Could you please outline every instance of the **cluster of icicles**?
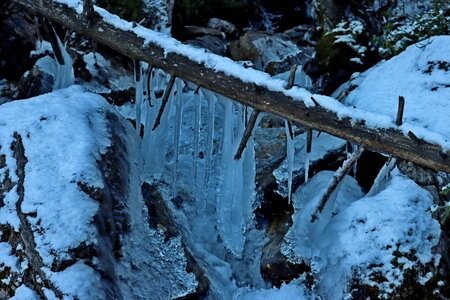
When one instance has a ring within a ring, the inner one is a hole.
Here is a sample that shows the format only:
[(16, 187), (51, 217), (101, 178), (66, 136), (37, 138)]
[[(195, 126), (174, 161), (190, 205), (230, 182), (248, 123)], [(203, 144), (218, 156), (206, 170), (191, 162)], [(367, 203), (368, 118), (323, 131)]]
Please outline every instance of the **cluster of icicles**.
[[(225, 245), (236, 257), (240, 257), (244, 248), (245, 238), (245, 231), (249, 225), (255, 208), (255, 173), (254, 142), (251, 136), (240, 160), (234, 159), (235, 154), (244, 133), (247, 121), (252, 110), (230, 99), (205, 89), (194, 86), (178, 78), (174, 80), (172, 88), (168, 88), (172, 79), (166, 72), (149, 67), (146, 63), (138, 62), (135, 68), (136, 94), (136, 129), (139, 135), (142, 124), (145, 129), (143, 134), (142, 149), (144, 160), (144, 180), (151, 181), (163, 179), (171, 185), (172, 199), (187, 191), (197, 202), (196, 206), (200, 214), (209, 206), (215, 207), (219, 233)], [(291, 198), (292, 176), (295, 150), (293, 137), (290, 133), (286, 122), (288, 174), (288, 197)], [(158, 115), (166, 97), (167, 101), (158, 122)]]

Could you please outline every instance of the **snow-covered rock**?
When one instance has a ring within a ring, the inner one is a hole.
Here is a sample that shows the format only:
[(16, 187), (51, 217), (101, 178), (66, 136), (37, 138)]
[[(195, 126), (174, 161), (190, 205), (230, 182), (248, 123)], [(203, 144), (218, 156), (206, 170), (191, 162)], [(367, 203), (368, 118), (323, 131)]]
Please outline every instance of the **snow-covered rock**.
[(439, 263), (440, 256), (435, 253), (434, 249), (438, 244), (441, 232), (439, 223), (433, 219), (430, 210), (433, 204), (432, 196), (426, 191), (395, 169), (384, 183), (382, 189), (374, 195), (362, 197), (357, 184), (353, 178), (347, 177), (328, 202), (318, 221), (311, 223), (309, 219), (324, 191), (317, 187), (326, 187), (333, 173), (319, 173), (306, 185), (301, 187), (294, 195), (294, 206), (296, 211), (293, 217), (293, 225), (286, 235), (282, 250), (287, 257), (294, 261), (304, 261), (310, 263), (312, 271), (318, 283), (320, 294), (327, 299), (342, 299), (346, 297), (352, 298), (352, 289), (358, 284), (372, 286), (375, 292), (370, 295), (385, 298), (390, 298), (401, 293), (402, 284), (407, 281), (406, 288), (414, 289), (414, 280), (423, 285), (433, 276), (437, 276), (435, 268)]
[(7, 103), (0, 106), (0, 213), (1, 241), (0, 245), (1, 293), (7, 297), (50, 298), (87, 299), (172, 299), (195, 293), (198, 284), (195, 274), (187, 272), (188, 265), (183, 246), (179, 235), (166, 238), (163, 231), (150, 225), (147, 205), (141, 195), (139, 142), (130, 124), (122, 117), (100, 96), (85, 92), (81, 87), (72, 87), (31, 99)]

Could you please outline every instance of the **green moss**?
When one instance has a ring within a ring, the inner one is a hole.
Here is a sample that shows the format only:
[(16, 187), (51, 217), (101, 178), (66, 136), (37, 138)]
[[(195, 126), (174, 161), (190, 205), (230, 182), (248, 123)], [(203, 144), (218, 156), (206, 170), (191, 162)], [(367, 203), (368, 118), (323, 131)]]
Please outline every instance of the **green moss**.
[(97, 0), (96, 4), (112, 13), (116, 14), (122, 18), (129, 21), (140, 21), (144, 17), (143, 8), (143, 4), (142, 0)]
[(323, 68), (333, 71), (348, 67), (350, 59), (358, 56), (357, 52), (348, 45), (343, 43), (335, 43), (336, 37), (334, 33), (329, 33), (322, 36), (318, 43), (316, 47), (316, 57), (320, 63)]
[(448, 8), (450, 4), (450, 0), (441, 0), (436, 2), (435, 0), (433, 9), (422, 14), (413, 19), (391, 19), (385, 26), (381, 34), (373, 37), (371, 41), (374, 46), (378, 48), (378, 51), (381, 56), (387, 58), (397, 54), (403, 51), (408, 46), (430, 37), (438, 35), (446, 35), (450, 34), (450, 9)]

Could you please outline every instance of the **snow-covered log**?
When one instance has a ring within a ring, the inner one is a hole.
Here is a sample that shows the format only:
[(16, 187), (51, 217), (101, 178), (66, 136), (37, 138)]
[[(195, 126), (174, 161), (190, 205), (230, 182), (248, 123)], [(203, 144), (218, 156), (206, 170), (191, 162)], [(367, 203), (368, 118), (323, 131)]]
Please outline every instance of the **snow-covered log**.
[[(450, 154), (448, 142), (437, 144), (435, 139), (428, 138), (437, 134), (420, 127), (421, 134), (410, 134), (410, 127), (395, 125), (395, 120), (390, 120), (386, 117), (343, 105), (331, 98), (319, 95), (314, 95), (303, 89), (295, 88), (286, 91), (284, 81), (272, 79), (268, 74), (244, 68), (228, 59), (183, 44), (169, 37), (123, 20), (96, 6), (93, 27), (88, 25), (82, 14), (83, 6), (79, 0), (40, 0), (12, 0), (24, 7), (32, 14), (44, 16), (68, 28), (119, 51), (133, 59), (144, 61), (155, 67), (160, 68), (174, 76), (185, 79), (258, 110), (271, 113), (290, 120), (296, 124), (306, 126), (361, 144), (367, 148), (382, 151), (432, 169), (450, 173)], [(313, 95), (315, 99), (315, 103), (310, 99)], [(419, 139), (409, 137), (416, 135)], [(439, 140), (446, 140), (440, 136)]]

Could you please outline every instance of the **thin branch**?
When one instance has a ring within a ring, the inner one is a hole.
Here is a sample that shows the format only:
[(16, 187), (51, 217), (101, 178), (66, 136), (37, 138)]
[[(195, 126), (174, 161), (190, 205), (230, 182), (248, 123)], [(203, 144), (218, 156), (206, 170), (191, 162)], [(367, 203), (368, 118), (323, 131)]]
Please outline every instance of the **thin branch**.
[(49, 21), (45, 19), (44, 18), (42, 23), (44, 32), (52, 46), (53, 52), (57, 61), (59, 65), (64, 65), (65, 63), (62, 53), (62, 51), (58, 42), (58, 37), (53, 27)]
[(247, 143), (252, 133), (254, 127), (256, 123), (258, 117), (261, 111), (257, 110), (253, 110), (247, 125), (241, 141), (234, 157), (235, 160), (239, 160), (241, 157), (243, 152), (247, 145)]
[(297, 67), (297, 65), (293, 65), (290, 70), (290, 73), (287, 84), (286, 89), (290, 89), (294, 86), (295, 78)]
[(307, 143), (306, 152), (309, 153), (311, 152), (312, 144), (312, 132), (313, 132), (311, 128), (308, 128), (307, 131)]
[(94, 13), (93, 0), (83, 0), (83, 17), (86, 19), (88, 28), (92, 27), (94, 20)]
[(166, 88), (163, 99), (162, 100), (161, 106), (157, 116), (153, 127), (152, 130), (154, 130), (159, 126), (162, 115), (164, 111), (166, 105), (169, 99), (176, 77), (177, 76), (171, 75), (168, 85)]
[(330, 197), (335, 190), (338, 185), (343, 179), (353, 166), (359, 159), (364, 152), (365, 148), (361, 146), (358, 150), (351, 155), (351, 157), (346, 160), (341, 167), (341, 168), (336, 171), (330, 184), (329, 184), (325, 193), (322, 197), (317, 208), (315, 212), (311, 217), (311, 222), (315, 222), (318, 219), (319, 215), (322, 211)]
[(397, 113), (396, 124), (397, 126), (401, 126), (403, 121), (403, 117), (405, 101), (404, 97), (400, 96), (399, 95), (398, 105), (398, 109)]

